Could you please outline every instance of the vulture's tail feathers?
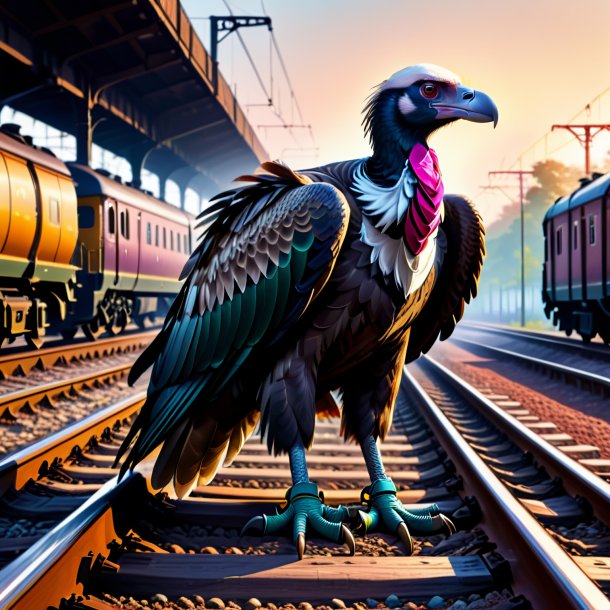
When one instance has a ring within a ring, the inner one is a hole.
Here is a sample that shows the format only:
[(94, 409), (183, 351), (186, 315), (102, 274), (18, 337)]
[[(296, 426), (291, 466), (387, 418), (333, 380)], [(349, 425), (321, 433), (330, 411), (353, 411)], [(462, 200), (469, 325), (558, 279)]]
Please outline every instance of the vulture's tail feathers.
[(193, 405), (199, 398), (209, 379), (209, 374), (181, 384), (167, 387), (160, 392), (148, 396), (147, 400), (123, 442), (120, 448), (115, 461), (115, 466), (137, 436), (120, 470), (120, 478), (128, 469), (132, 468), (168, 437), (187, 414)]
[(230, 441), (231, 430), (222, 430), (218, 429), (212, 440), (210, 445), (203, 458), (198, 475), (198, 485), (207, 485), (213, 480), (216, 475), (218, 470), (224, 462)]
[(185, 419), (165, 441), (159, 455), (156, 460), (151, 477), (151, 483), (154, 489), (161, 489), (170, 483), (176, 470), (176, 466), (187, 437), (191, 429), (191, 423), (189, 419)]
[(260, 411), (256, 410), (257, 411), (252, 411), (237, 425), (232, 429), (224, 462), (225, 467), (226, 466), (230, 465), (241, 450), (244, 444), (252, 434), (258, 423), (260, 418)]
[(211, 446), (218, 428), (218, 423), (214, 418), (207, 417), (197, 424), (193, 423), (187, 438), (183, 446), (175, 469), (174, 482), (175, 491), (179, 498), (186, 496), (197, 482), (201, 466), (205, 455)]

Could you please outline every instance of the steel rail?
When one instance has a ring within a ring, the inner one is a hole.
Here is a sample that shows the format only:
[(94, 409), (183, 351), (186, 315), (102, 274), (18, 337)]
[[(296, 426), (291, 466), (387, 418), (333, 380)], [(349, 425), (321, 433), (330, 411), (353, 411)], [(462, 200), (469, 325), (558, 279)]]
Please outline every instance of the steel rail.
[(108, 555), (107, 542), (119, 537), (116, 532), (122, 531), (118, 519), (122, 506), (124, 511), (129, 511), (129, 499), (133, 494), (146, 488), (144, 478), (138, 473), (128, 472), (119, 483), (116, 476), (105, 483), (100, 489), (69, 516), (57, 525), (20, 556), (0, 571), (0, 607), (4, 610), (28, 610), (47, 607), (50, 591), (54, 598), (69, 597), (76, 587), (75, 577), (83, 560), (90, 552), (93, 556), (100, 554)]
[(9, 413), (12, 417), (16, 417), (19, 411), (28, 405), (32, 408), (46, 398), (50, 403), (56, 396), (72, 391), (78, 391), (84, 386), (90, 386), (97, 382), (113, 378), (122, 377), (127, 374), (133, 363), (129, 362), (100, 370), (91, 371), (68, 379), (27, 387), (0, 395), (0, 415)]
[(509, 357), (529, 363), (580, 381), (585, 381), (605, 391), (610, 390), (610, 378), (605, 376), (541, 359), (536, 357), (530, 356), (502, 348), (491, 346), (459, 337), (451, 339), (456, 343), (464, 343), (470, 346)]
[(60, 362), (68, 362), (74, 359), (81, 359), (87, 356), (101, 357), (108, 356), (118, 353), (123, 353), (144, 347), (150, 343), (159, 329), (151, 329), (150, 331), (133, 333), (101, 339), (93, 342), (84, 340), (68, 343), (62, 342), (58, 345), (54, 344), (37, 350), (17, 350), (6, 353), (0, 352), (0, 378), (5, 378), (17, 371), (25, 375), (33, 368), (38, 367), (46, 368), (51, 367)]
[[(494, 530), (494, 539), (500, 543), (502, 553), (507, 557), (514, 557), (516, 561), (512, 562), (513, 573), (521, 589), (526, 590), (533, 607), (548, 608), (572, 608), (592, 610), (608, 607), (608, 599), (561, 547), (550, 536), (523, 505), (510, 493), (419, 384), (405, 367), (404, 378), (418, 398), (425, 418), (461, 474), (475, 493), (482, 508), (483, 518), (482, 525)], [(531, 580), (535, 574), (535, 584)]]
[(0, 459), (0, 494), (5, 493), (10, 488), (19, 489), (31, 479), (36, 478), (45, 461), (49, 466), (55, 458), (64, 459), (69, 456), (74, 447), (78, 446), (82, 448), (93, 436), (101, 434), (107, 427), (111, 427), (115, 422), (125, 419), (140, 409), (144, 402), (147, 393), (140, 391), (120, 401), (106, 407), (56, 432), (8, 455)]
[(561, 478), (567, 491), (573, 495), (581, 495), (589, 501), (598, 517), (606, 523), (610, 522), (610, 485), (578, 462), (544, 439), (517, 419), (498, 406), (468, 383), (450, 370), (427, 355), (423, 361), (438, 372), (472, 404), (482, 416), (489, 420), (525, 451), (529, 451), (541, 465), (545, 467), (550, 474)]
[(461, 328), (493, 334), (501, 334), (527, 341), (530, 340), (534, 342), (544, 343), (548, 343), (554, 346), (560, 346), (565, 349), (578, 350), (585, 353), (588, 357), (601, 356), (610, 361), (610, 349), (603, 344), (585, 345), (577, 339), (572, 339), (565, 337), (555, 337), (527, 330), (518, 330), (507, 328), (503, 328), (488, 324), (463, 321), (460, 325)]

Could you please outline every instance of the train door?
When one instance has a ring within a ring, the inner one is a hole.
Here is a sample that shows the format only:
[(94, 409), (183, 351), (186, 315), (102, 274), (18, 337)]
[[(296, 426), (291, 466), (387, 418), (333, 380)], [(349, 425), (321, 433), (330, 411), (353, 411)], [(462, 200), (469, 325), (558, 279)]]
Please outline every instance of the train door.
[(104, 205), (104, 215), (106, 227), (105, 233), (104, 256), (104, 272), (106, 277), (110, 277), (113, 285), (117, 284), (119, 279), (118, 272), (118, 247), (119, 243), (118, 232), (118, 205), (115, 199), (106, 199)]
[(138, 250), (137, 211), (122, 202), (118, 202), (118, 209), (117, 253), (117, 264), (118, 272), (115, 285), (118, 290), (132, 291), (135, 286), (137, 280), (138, 264)]
[(136, 243), (134, 246), (136, 250), (136, 277), (134, 283), (134, 288), (135, 290), (141, 271), (142, 251), (142, 247), (144, 236), (142, 233), (143, 227), (142, 219), (142, 215), (141, 211), (137, 211), (137, 229), (135, 234), (136, 236)]

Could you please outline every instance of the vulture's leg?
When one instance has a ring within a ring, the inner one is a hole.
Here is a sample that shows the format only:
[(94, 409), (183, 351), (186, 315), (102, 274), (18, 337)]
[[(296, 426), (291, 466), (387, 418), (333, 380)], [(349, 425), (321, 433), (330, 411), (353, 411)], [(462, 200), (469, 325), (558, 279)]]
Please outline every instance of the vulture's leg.
[(341, 522), (348, 520), (348, 510), (344, 507), (332, 508), (323, 504), (322, 497), (316, 484), (309, 480), (306, 462), (305, 447), (300, 443), (293, 446), (289, 452), (291, 475), (293, 486), (287, 491), (286, 496), (287, 505), (283, 511), (278, 510), (276, 515), (265, 515), (252, 518), (242, 529), (242, 535), (249, 533), (255, 533), (263, 535), (276, 533), (287, 528), (292, 524), (293, 539), (300, 559), (304, 556), (305, 545), (305, 536), (307, 524), (315, 531), (325, 538), (337, 542), (345, 542), (351, 554), (355, 553), (355, 543), (353, 535), (347, 526)]
[(371, 485), (363, 489), (362, 496), (368, 505), (368, 513), (361, 512), (360, 516), (365, 531), (379, 529), (380, 523), (389, 531), (398, 535), (407, 547), (410, 555), (413, 551), (413, 546), (410, 531), (422, 533), (444, 532), (450, 534), (455, 532), (455, 525), (445, 516), (440, 513), (437, 505), (433, 504), (429, 507), (417, 509), (411, 507), (407, 509), (398, 499), (396, 493), (397, 489), (392, 480), (386, 475), (379, 449), (374, 436), (369, 435), (360, 443), (371, 481)]

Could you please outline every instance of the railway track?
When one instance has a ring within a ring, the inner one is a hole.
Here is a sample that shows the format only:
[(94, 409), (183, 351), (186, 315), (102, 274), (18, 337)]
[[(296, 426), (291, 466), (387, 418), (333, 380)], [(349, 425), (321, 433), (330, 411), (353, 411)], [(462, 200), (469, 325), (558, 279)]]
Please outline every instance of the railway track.
[(0, 379), (5, 379), (12, 375), (26, 376), (33, 369), (47, 369), (60, 364), (66, 365), (70, 363), (87, 359), (102, 359), (113, 355), (137, 351), (147, 346), (158, 332), (158, 328), (142, 332), (124, 333), (118, 336), (89, 341), (85, 339), (74, 341), (57, 341), (38, 350), (21, 348), (0, 351)]
[(0, 460), (0, 566), (9, 563), (63, 519), (67, 517), (97, 491), (102, 485), (117, 473), (110, 465), (131, 419), (144, 402), (145, 392), (139, 392), (83, 419)]
[[(72, 508), (72, 512), (0, 571), (0, 606), (8, 608), (101, 608), (134, 607), (194, 607), (219, 608), (230, 605), (255, 609), (258, 597), (266, 607), (305, 603), (314, 606), (395, 607), (426, 602), (430, 608), (605, 608), (609, 602), (599, 588), (607, 586), (608, 558), (593, 553), (577, 558), (557, 531), (608, 517), (607, 485), (582, 478), (587, 471), (566, 456), (551, 465), (552, 446), (546, 456), (534, 438), (509, 440), (507, 431), (465, 410), (448, 393), (449, 378), (433, 381), (429, 394), (423, 389), (439, 371), (427, 362), (414, 368), (421, 384), (407, 373), (400, 394), (393, 431), (382, 449), (404, 504), (438, 503), (442, 511), (451, 516), (460, 531), (450, 536), (415, 536), (415, 555), (407, 557), (399, 539), (386, 534), (357, 538), (356, 557), (347, 557), (344, 548), (315, 538), (308, 540), (305, 559), (299, 563), (289, 537), (239, 537), (239, 528), (254, 514), (273, 512), (289, 484), (287, 462), (266, 456), (266, 448), (256, 439), (251, 439), (232, 467), (222, 470), (211, 486), (196, 489), (187, 500), (176, 500), (148, 489), (144, 476), (151, 467), (148, 461), (117, 485), (109, 464), (125, 429), (117, 426), (111, 438), (83, 445), (87, 432), (79, 433), (77, 456), (90, 460), (94, 484)], [(315, 443), (310, 453), (310, 477), (320, 482), (327, 504), (360, 504), (360, 489), (369, 482), (357, 447), (340, 443), (337, 421), (318, 422)], [(546, 480), (544, 469), (560, 479)], [(473, 405), (454, 389), (461, 401)], [(567, 493), (583, 496), (582, 502)]]
[(48, 406), (53, 406), (54, 400), (60, 395), (76, 395), (84, 389), (90, 389), (113, 380), (121, 379), (127, 375), (132, 365), (132, 361), (121, 364), (88, 372), (65, 379), (27, 387), (0, 395), (0, 418), (4, 420), (11, 419), (17, 419), (20, 411), (27, 408), (31, 412), (40, 402)]
[(576, 352), (588, 358), (600, 358), (606, 361), (610, 361), (610, 351), (609, 347), (601, 342), (585, 343), (579, 338), (570, 338), (558, 333), (556, 334), (525, 329), (519, 329), (498, 325), (481, 322), (466, 321), (461, 321), (459, 328), (464, 330), (469, 329), (481, 332), (498, 335), (503, 335), (518, 340), (523, 340), (530, 341), (531, 343), (550, 346), (555, 349), (566, 349), (572, 352)]
[[(481, 325), (465, 324), (463, 330), (461, 326), (452, 337), (451, 341), (471, 352), (504, 359), (509, 359), (543, 372), (551, 376), (605, 397), (610, 395), (610, 378), (607, 373), (610, 362), (610, 350), (604, 347), (595, 350), (590, 346), (584, 346), (573, 341), (553, 338), (532, 333), (525, 333)], [(560, 353), (562, 362), (557, 362)]]
[[(558, 574), (557, 580), (571, 588), (569, 574), (576, 574), (580, 580), (583, 572), (589, 580), (610, 593), (610, 582), (604, 573), (610, 568), (610, 532), (605, 524), (610, 523), (610, 485), (573, 458), (591, 451), (589, 447), (565, 445), (565, 435), (558, 434), (543, 422), (532, 422), (520, 406), (502, 396), (484, 395), (433, 359), (425, 357), (414, 368), (421, 385), (411, 379), (420, 401), (424, 405), (430, 419), (447, 418), (455, 427), (462, 439), (503, 484), (504, 488), (545, 528), (545, 535), (534, 530), (534, 537), (530, 542), (532, 549), (538, 544), (551, 547), (550, 540), (562, 548), (553, 548), (550, 556), (557, 560), (557, 565), (548, 567)], [(584, 531), (595, 532), (588, 540), (583, 538)], [(478, 462), (471, 458), (464, 467), (471, 467)], [(524, 574), (525, 583), (530, 575)], [(577, 605), (575, 607), (599, 607)]]
[[(140, 348), (151, 340), (154, 333), (150, 332), (120, 339), (100, 345), (83, 346), (82, 360), (64, 358), (60, 361), (47, 360), (48, 368), (34, 370), (30, 368), (25, 376), (20, 375), (10, 376), (0, 381), (0, 459), (38, 440), (56, 432), (72, 422), (88, 417), (92, 413), (127, 396), (133, 392), (126, 384), (127, 374)], [(136, 390), (145, 383), (144, 379), (136, 385)], [(5, 364), (9, 358), (5, 355)]]

